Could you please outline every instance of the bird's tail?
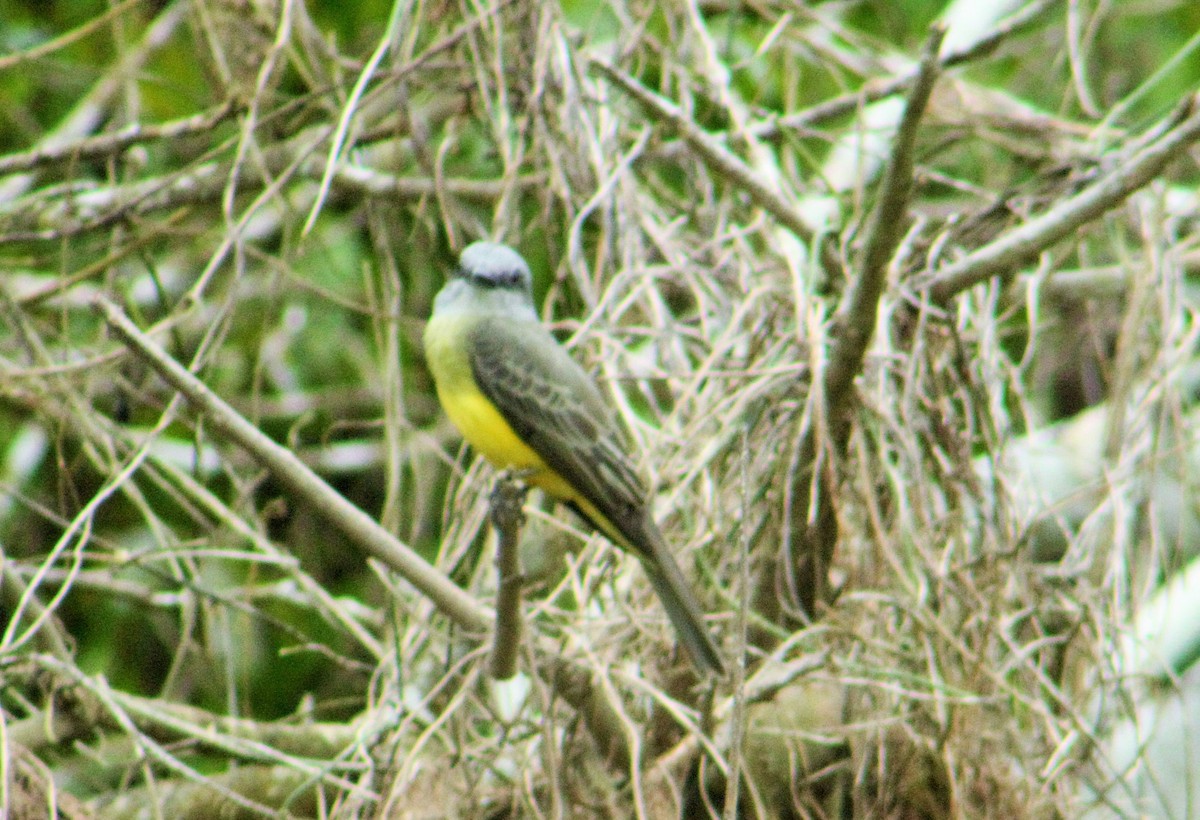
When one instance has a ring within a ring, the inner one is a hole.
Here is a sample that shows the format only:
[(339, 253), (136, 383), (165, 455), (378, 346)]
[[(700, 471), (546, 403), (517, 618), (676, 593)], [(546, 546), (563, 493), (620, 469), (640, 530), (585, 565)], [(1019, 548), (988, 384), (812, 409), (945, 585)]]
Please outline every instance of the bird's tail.
[(660, 542), (651, 554), (644, 556), (643, 563), (650, 581), (681, 641), (696, 667), (703, 673), (724, 674), (724, 666), (717, 648), (703, 621), (703, 614), (678, 565)]
[(661, 533), (644, 509), (614, 522), (604, 517), (595, 506), (580, 498), (569, 502), (575, 511), (616, 544), (639, 557), (652, 585), (689, 656), (698, 670), (703, 674), (713, 673), (719, 676), (724, 674), (724, 666), (717, 648), (703, 621), (703, 613), (680, 569), (669, 550)]

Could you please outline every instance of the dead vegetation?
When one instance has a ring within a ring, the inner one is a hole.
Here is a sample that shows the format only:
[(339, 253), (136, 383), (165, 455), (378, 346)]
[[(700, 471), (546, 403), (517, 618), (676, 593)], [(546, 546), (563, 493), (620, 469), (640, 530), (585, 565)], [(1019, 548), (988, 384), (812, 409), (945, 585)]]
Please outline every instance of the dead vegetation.
[[(1143, 606), (1197, 551), (1191, 485), (1197, 110), (1182, 43), (1112, 61), (1142, 11), (1041, 0), (993, 16), (987, 3), (941, 27), (863, 22), (870, 4), (397, 4), (366, 31), (335, 36), (335, 12), (292, 0), (125, 1), (0, 60), (0, 83), (23, 70), (46, 88), (10, 110), (0, 164), (0, 535), (4, 625), (0, 648), (4, 807), (14, 816), (125, 817), (153, 806), (162, 816), (511, 817), (1073, 817), (1123, 774), (1105, 755), (1104, 738), (1151, 695), (1121, 649)], [(546, 311), (630, 423), (663, 525), (738, 669), (715, 687), (696, 682), (636, 564), (534, 496), (523, 536), (524, 638), (515, 682), (489, 681), (486, 653), (496, 582), (487, 516), (493, 473), (462, 448), (437, 409), (416, 340), (456, 250), (484, 235), (512, 243), (531, 261)]]

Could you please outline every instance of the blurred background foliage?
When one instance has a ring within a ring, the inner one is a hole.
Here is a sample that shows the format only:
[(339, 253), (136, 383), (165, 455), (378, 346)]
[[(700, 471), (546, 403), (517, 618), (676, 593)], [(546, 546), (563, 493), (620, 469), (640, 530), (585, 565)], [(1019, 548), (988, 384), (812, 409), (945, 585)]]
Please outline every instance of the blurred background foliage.
[[(740, 132), (906, 72), (947, 5), (937, 0), (782, 3), (514, 3), (240, 0), (0, 0), (0, 546), (4, 579), (0, 707), (10, 727), (76, 708), (56, 701), (72, 677), (48, 662), (41, 608), (51, 609), (77, 674), (130, 694), (254, 720), (349, 726), (343, 754), (325, 770), (365, 784), (388, 701), (432, 733), (459, 690), (439, 688), (469, 649), (451, 627), (284, 490), (277, 480), (187, 412), (170, 411), (171, 389), (117, 346), (88, 306), (97, 294), (114, 300), (205, 383), (408, 544), (484, 599), (491, 593), (483, 524), (489, 478), (440, 415), (417, 340), (433, 297), (466, 242), (491, 235), (516, 245), (531, 263), (546, 316), (608, 382), (634, 375), (620, 392), (655, 482), (677, 507), (671, 529), (694, 554), (715, 611), (734, 613), (739, 560), (726, 546), (744, 534), (777, 544), (783, 500), (771, 476), (783, 471), (808, 395), (803, 379), (818, 344), (803, 321), (829, 316), (845, 283), (824, 281), (735, 182), (707, 168), (667, 129), (587, 69), (590, 55), (609, 60), (741, 152)], [(957, 91), (989, 100), (976, 109), (938, 97), (918, 140), (914, 230), (909, 247), (929, 248), (936, 229), (983, 219), (998, 200), (1012, 207), (988, 237), (1072, 191), (1105, 153), (1152, 126), (1200, 86), (1200, 3), (1145, 0), (1136, 3), (1054, 2), (996, 49), (952, 70)], [(984, 285), (970, 308), (990, 315), (989, 336), (969, 320), (947, 323), (929, 393), (921, 441), (949, 477), (969, 472), (971, 455), (1111, 399), (1130, 329), (1128, 294), (1086, 290), (1049, 308)], [(1040, 771), (1067, 740), (1044, 729), (1062, 716), (1024, 715), (1019, 728), (1037, 737), (1000, 755), (1018, 774), (958, 760), (924, 776), (945, 799), (922, 816), (1045, 815), (1070, 805), (1071, 789)], [(876, 193), (870, 173), (843, 187), (826, 176), (834, 144), (862, 128), (864, 103), (798, 128), (774, 129), (746, 153), (769, 150), (781, 188), (835, 201), (838, 258), (854, 261)], [(101, 731), (75, 723), (37, 752), (80, 812), (122, 810), (113, 795), (171, 769), (106, 717)], [(1187, 214), (1163, 236), (1120, 214), (1047, 254), (1042, 264), (1077, 271), (1137, 265), (1168, 244), (1180, 257), (1179, 294), (1190, 290), (1195, 247)], [(745, 455), (716, 395), (688, 394), (710, 370), (772, 374), (755, 457)], [(626, 628), (622, 606), (596, 604), (622, 624), (609, 658), (640, 658), (650, 679), (672, 667), (661, 627)], [(481, 764), (465, 802), (521, 816), (522, 775), (499, 764)], [(863, 506), (848, 514), (851, 588), (884, 588), (866, 517)], [(507, 727), (478, 702), (444, 745), (427, 753), (435, 771), (484, 735), (498, 743)], [(176, 736), (170, 752), (202, 774), (222, 773), (239, 755)], [(1149, 347), (1179, 347), (1190, 328), (1133, 324)], [(873, 360), (864, 416), (885, 412), (878, 388), (890, 348)], [(147, 466), (111, 485), (141, 438), (154, 432)], [(900, 433), (881, 422), (855, 446), (901, 459), (882, 442)], [(747, 464), (761, 487), (744, 521), (739, 471)], [(348, 816), (374, 803), (325, 781)], [(337, 173), (325, 179), (333, 129), (346, 117)], [(1173, 169), (1172, 191), (1196, 185), (1194, 161)], [(203, 505), (189, 481), (221, 500), (227, 516)], [(970, 521), (950, 502), (942, 534)], [(352, 620), (377, 640), (376, 652), (344, 625)], [(524, 799), (537, 805), (546, 787), (537, 774)], [(354, 85), (379, 51), (383, 56), (362, 90)], [(880, 469), (849, 493), (891, 481)], [(541, 628), (584, 616), (553, 610)], [(1085, 656), (1112, 636), (1095, 626)], [(1009, 520), (1009, 547), (1029, 535)], [(626, 791), (607, 811), (626, 817)], [(332, 596), (318, 603), (309, 580)]]

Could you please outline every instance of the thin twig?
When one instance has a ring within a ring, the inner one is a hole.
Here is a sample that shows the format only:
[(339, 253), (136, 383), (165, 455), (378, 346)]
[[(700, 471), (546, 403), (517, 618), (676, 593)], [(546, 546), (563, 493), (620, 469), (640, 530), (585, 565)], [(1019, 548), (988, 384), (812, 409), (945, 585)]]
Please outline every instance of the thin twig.
[(819, 247), (822, 265), (827, 281), (839, 281), (841, 265), (831, 244), (825, 241), (788, 197), (767, 181), (748, 164), (725, 147), (718, 138), (702, 129), (674, 103), (651, 91), (625, 72), (599, 59), (592, 59), (590, 64), (649, 111), (672, 128), (715, 172), (729, 180), (749, 195), (751, 199), (810, 247)]
[(143, 0), (124, 0), (76, 28), (60, 36), (28, 49), (0, 57), (0, 71), (4, 71), (23, 63), (43, 58), (84, 38), (99, 29)]
[(155, 125), (132, 123), (114, 132), (41, 146), (30, 151), (0, 157), (0, 175), (29, 170), (56, 163), (84, 161), (113, 156), (134, 145), (149, 142), (176, 139), (206, 133), (230, 118), (238, 109), (233, 103), (227, 103), (209, 111)]
[[(41, 191), (0, 206), (0, 225), (7, 228), (0, 241), (54, 241), (105, 227), (120, 219), (145, 216), (159, 211), (216, 201), (223, 196), (231, 169), (230, 162), (213, 162), (190, 168), (186, 172), (119, 185), (99, 186), (85, 190)], [(345, 195), (367, 195), (404, 201), (433, 196), (439, 184), (444, 192), (470, 199), (493, 200), (512, 187), (510, 180), (481, 180), (451, 179), (435, 181), (425, 177), (402, 177), (359, 166), (341, 166), (334, 176), (334, 190)], [(294, 152), (277, 146), (264, 152), (262, 164), (244, 166), (239, 181), (242, 193), (280, 182), (273, 176), (293, 168), (300, 179), (310, 180), (320, 173), (313, 158), (297, 164)], [(539, 174), (519, 178), (516, 184), (523, 188), (537, 184), (542, 178)]]
[(309, 214), (301, 230), (302, 235), (307, 235), (314, 225), (332, 183), (332, 178), (341, 158), (342, 150), (347, 138), (353, 117), (370, 81), (373, 77), (387, 51), (399, 39), (398, 32), (408, 5), (401, 3), (395, 3), (374, 51), (361, 71), (349, 95), (330, 141), (328, 157), (320, 181), (320, 187)]
[[(132, 702), (121, 703), (123, 693), (113, 690), (103, 676), (94, 677), (86, 674), (74, 664), (65, 663), (52, 656), (42, 655), (35, 658), (37, 664), (59, 676), (76, 684), (95, 702), (97, 708), (108, 714), (108, 719), (135, 742), (140, 752), (169, 771), (184, 779), (208, 788), (247, 810), (268, 816), (271, 812), (270, 808), (231, 791), (216, 782), (211, 782), (195, 768), (185, 763), (176, 755), (139, 729), (126, 707)], [(194, 727), (195, 737), (201, 737), (208, 733), (201, 727)], [(318, 769), (316, 776), (322, 776)]]
[[(751, 135), (763, 139), (776, 139), (786, 130), (803, 131), (828, 120), (847, 115), (859, 110), (863, 105), (902, 93), (917, 81), (920, 71), (919, 67), (915, 67), (900, 77), (870, 81), (861, 89), (843, 94), (799, 112), (749, 126), (748, 130)], [(944, 70), (973, 61), (994, 51), (1003, 41), (1035, 24), (1044, 12), (1059, 4), (1063, 0), (1036, 0), (1002, 21), (986, 36), (964, 48), (946, 54), (939, 59), (939, 70)]]
[[(306, 234), (311, 230), (333, 182), (334, 176), (343, 164), (344, 148), (355, 113), (366, 89), (367, 84), (375, 74), (381, 60), (398, 36), (397, 31), (401, 24), (405, 5), (397, 2), (393, 8), (384, 33), (367, 63), (361, 72), (343, 108), (338, 124), (331, 137), (328, 155), (319, 176), (320, 188), (301, 232)], [(474, 18), (433, 44), (403, 69), (401, 74), (410, 73), (444, 51), (449, 50), (480, 23), (480, 18)]]
[(14, 303), (27, 308), (36, 306), (58, 295), (64, 294), (78, 284), (108, 271), (119, 262), (162, 239), (165, 234), (176, 229), (186, 213), (178, 210), (141, 233), (130, 237), (129, 241), (102, 258), (88, 264), (72, 273), (55, 277), (49, 284), (13, 298)]
[[(126, 81), (142, 67), (152, 54), (167, 43), (186, 14), (187, 3), (175, 2), (166, 5), (145, 30), (137, 46), (122, 53), (116, 65), (97, 82), (55, 129), (41, 139), (38, 144), (45, 149), (76, 139), (92, 132), (102, 121), (112, 97), (120, 91)], [(35, 179), (32, 174), (20, 174), (0, 181), (0, 201), (10, 201), (27, 192)]]

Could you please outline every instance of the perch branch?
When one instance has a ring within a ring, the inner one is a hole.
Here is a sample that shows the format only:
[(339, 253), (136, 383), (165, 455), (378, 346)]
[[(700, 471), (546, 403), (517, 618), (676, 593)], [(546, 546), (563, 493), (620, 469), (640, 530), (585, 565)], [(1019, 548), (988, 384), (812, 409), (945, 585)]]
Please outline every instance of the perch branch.
[(490, 665), (492, 677), (498, 680), (508, 680), (516, 674), (518, 651), (520, 646), (522, 629), (521, 606), (523, 579), (520, 569), (519, 542), (520, 532), (524, 523), (523, 502), (528, 488), (508, 473), (503, 473), (497, 479), (490, 501), (490, 518), (498, 536), (496, 562), (498, 577), (498, 588), (496, 606), (496, 621)]

